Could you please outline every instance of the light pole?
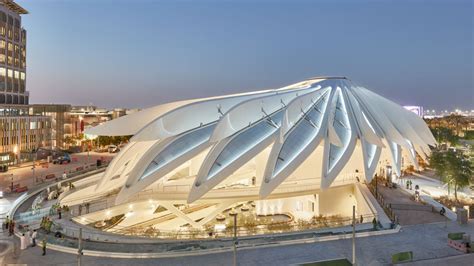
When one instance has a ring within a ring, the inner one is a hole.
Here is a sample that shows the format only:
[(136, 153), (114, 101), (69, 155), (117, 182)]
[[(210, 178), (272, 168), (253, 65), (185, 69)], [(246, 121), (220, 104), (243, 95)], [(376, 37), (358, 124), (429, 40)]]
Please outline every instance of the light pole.
[(355, 241), (355, 210), (356, 208), (354, 204), (353, 206), (353, 210), (352, 227), (352, 265), (356, 265), (356, 258)]
[(82, 242), (82, 228), (79, 228), (78, 245), (78, 266), (81, 266), (82, 264), (82, 256), (83, 254), (82, 249), (83, 251)]
[(35, 182), (36, 183), (37, 181), (35, 175), (35, 171), (37, 155), (37, 149), (33, 148), (35, 149), (32, 150), (34, 154), (33, 155), (33, 164), (32, 169), (33, 179)]
[(13, 149), (13, 152), (15, 156), (15, 164), (18, 164), (19, 163), (18, 156), (18, 147), (16, 144)]
[(87, 164), (89, 167), (90, 161), (90, 144), (88, 140), (87, 145)]
[(233, 216), (234, 223), (233, 224), (233, 261), (233, 265), (236, 266), (237, 266), (237, 241), (238, 243), (237, 236), (237, 212), (231, 212), (230, 215)]

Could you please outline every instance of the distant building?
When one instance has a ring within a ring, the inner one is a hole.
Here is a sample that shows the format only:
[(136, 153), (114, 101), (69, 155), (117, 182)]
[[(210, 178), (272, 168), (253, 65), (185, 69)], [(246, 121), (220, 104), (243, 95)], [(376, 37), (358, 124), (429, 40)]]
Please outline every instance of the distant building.
[(26, 30), (21, 27), (21, 15), (29, 13), (12, 0), (0, 0), (0, 164), (13, 164), (28, 159), (35, 148), (46, 146), (51, 146), (51, 118), (43, 115), (30, 115), (28, 109), (29, 97), (29, 93), (26, 89)]
[(406, 109), (416, 114), (420, 117), (423, 117), (424, 113), (423, 111), (423, 107), (421, 106), (402, 106)]
[(70, 113), (71, 123), (72, 135), (78, 135), (84, 132), (85, 129), (99, 125), (103, 123), (119, 117), (123, 116), (127, 114), (127, 109), (122, 109), (118, 108), (111, 110), (94, 106), (72, 106)]
[(51, 120), (51, 144), (53, 147), (64, 148), (68, 148), (70, 144), (65, 140), (69, 137), (78, 139), (76, 138), (82, 135), (85, 129), (102, 124), (103, 123), (122, 116), (134, 111), (126, 109), (118, 108), (111, 110), (94, 106), (72, 106), (68, 104), (34, 104), (29, 106), (29, 115), (49, 117)]
[(46, 116), (51, 118), (51, 138), (52, 140), (51, 145), (54, 147), (65, 147), (65, 138), (69, 136), (70, 138), (72, 135), (72, 129), (70, 112), (71, 110), (71, 105), (65, 104), (35, 104), (29, 106), (29, 111), (30, 115), (37, 115)]
[(26, 30), (21, 27), (21, 15), (29, 13), (13, 1), (7, 0), (0, 0), (0, 104), (29, 104), (29, 93), (26, 89)]

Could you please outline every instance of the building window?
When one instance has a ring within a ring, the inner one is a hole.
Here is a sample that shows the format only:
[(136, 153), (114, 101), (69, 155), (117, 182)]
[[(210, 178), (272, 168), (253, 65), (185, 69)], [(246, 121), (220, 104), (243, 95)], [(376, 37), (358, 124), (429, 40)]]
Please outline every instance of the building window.
[(26, 30), (22, 29), (21, 34), (21, 43), (24, 45), (26, 45)]
[(0, 63), (5, 63), (6, 61), (6, 42), (4, 40), (0, 40)]
[(14, 71), (13, 88), (13, 92), (17, 93), (19, 90), (19, 78), (20, 76), (19, 71)]
[(10, 65), (13, 65), (14, 63), (13, 58), (14, 50), (14, 46), (13, 44), (9, 42), (7, 46), (8, 46), (7, 56), (8, 62), (6, 62)]
[(8, 16), (8, 21), (7, 36), (10, 39), (14, 38), (13, 37), (13, 18), (10, 16)]
[(0, 91), (5, 91), (6, 87), (6, 68), (2, 67), (0, 67)]
[(15, 67), (19, 67), (20, 65), (20, 56), (21, 52), (20, 51), (20, 47), (18, 45), (14, 45), (14, 63)]
[(7, 72), (7, 91), (10, 92), (12, 91), (13, 87), (13, 71), (10, 69), (8, 69)]
[(6, 32), (7, 16), (5, 13), (0, 11), (0, 35), (5, 36)]

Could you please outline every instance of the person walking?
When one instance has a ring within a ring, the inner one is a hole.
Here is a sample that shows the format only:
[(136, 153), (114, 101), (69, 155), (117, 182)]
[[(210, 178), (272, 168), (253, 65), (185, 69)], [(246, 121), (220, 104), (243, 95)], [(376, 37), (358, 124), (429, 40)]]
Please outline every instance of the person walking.
[(32, 233), (31, 229), (28, 229), (27, 233), (26, 234), (26, 245), (29, 246), (31, 245), (32, 241), (31, 236), (32, 238)]
[(47, 243), (46, 238), (43, 238), (42, 243), (42, 256), (45, 256), (46, 254), (46, 247)]
[(62, 211), (60, 206), (58, 209), (58, 219), (61, 219), (62, 215)]
[(21, 250), (25, 250), (27, 248), (26, 237), (24, 233), (20, 236), (20, 248)]
[(36, 245), (37, 232), (36, 229), (34, 229), (31, 237), (32, 239), (32, 247), (35, 247)]
[(10, 222), (9, 216), (7, 216), (5, 221), (6, 225), (5, 225), (7, 230), (9, 230), (9, 226)]
[(15, 224), (14, 220), (10, 220), (9, 227), (9, 236), (12, 236), (14, 233), (14, 228)]

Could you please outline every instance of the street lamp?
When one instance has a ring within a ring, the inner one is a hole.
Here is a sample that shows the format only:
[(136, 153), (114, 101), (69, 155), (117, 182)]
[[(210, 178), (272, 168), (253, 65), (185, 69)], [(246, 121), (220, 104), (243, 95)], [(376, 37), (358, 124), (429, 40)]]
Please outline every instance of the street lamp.
[(35, 176), (36, 161), (37, 159), (37, 148), (33, 148), (32, 150), (33, 156), (33, 163), (32, 167), (33, 181), (34, 179), (36, 184), (37, 180)]
[(232, 215), (233, 217), (234, 222), (233, 225), (234, 228), (233, 233), (233, 265), (236, 266), (237, 264), (237, 242), (238, 244), (237, 235), (237, 212), (234, 210), (233, 210), (229, 213), (231, 217)]
[(18, 147), (16, 144), (13, 148), (13, 152), (15, 155), (15, 164), (18, 164)]

